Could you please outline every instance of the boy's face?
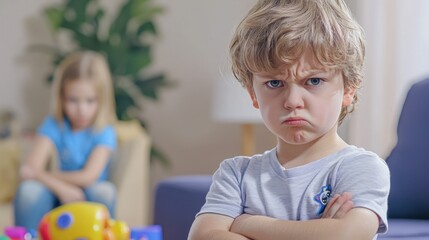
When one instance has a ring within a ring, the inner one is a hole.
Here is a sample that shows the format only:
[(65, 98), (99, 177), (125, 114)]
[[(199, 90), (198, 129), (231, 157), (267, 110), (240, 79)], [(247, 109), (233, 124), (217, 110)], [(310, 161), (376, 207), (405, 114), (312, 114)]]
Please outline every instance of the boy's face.
[(267, 128), (286, 144), (303, 144), (311, 142), (324, 136), (328, 133), (336, 133), (337, 125), (338, 120), (342, 106), (346, 106), (351, 105), (355, 91), (354, 89), (345, 91), (341, 72), (324, 68), (319, 64), (311, 51), (306, 51), (296, 64), (278, 74), (262, 73), (254, 74), (253, 79), (253, 89), (248, 89), (252, 99), (254, 107), (259, 108), (263, 119)]

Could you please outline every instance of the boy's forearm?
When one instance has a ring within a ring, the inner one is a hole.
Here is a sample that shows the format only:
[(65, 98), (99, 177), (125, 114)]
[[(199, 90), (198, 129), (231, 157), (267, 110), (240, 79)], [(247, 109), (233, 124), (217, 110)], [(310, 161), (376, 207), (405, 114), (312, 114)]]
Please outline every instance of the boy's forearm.
[(189, 232), (188, 240), (252, 240), (244, 236), (236, 233), (230, 232), (230, 226), (234, 219), (230, 217), (222, 215), (209, 213), (205, 213), (198, 216), (193, 223)]
[[(374, 221), (371, 220), (367, 222), (363, 221), (357, 226), (355, 228), (355, 220), (349, 218), (339, 219), (320, 219), (304, 221), (289, 221), (276, 219), (264, 216), (250, 215), (243, 215), (236, 219), (238, 221), (233, 223), (231, 231), (245, 236), (255, 240), (259, 240), (268, 239), (272, 240), (283, 239), (306, 240), (314, 239), (323, 240), (341, 240), (345, 239), (352, 240), (356, 239), (357, 240), (373, 239), (376, 229), (374, 226)], [(369, 224), (369, 226), (365, 226), (365, 224)]]
[(314, 220), (310, 221), (292, 221), (280, 220), (263, 216), (249, 216), (249, 218), (240, 224), (239, 227), (235, 227), (231, 229), (232, 231), (257, 240), (269, 239), (272, 240), (288, 239), (301, 240), (311, 240), (309, 239), (327, 240), (346, 239), (351, 240), (338, 232), (340, 227), (332, 222), (338, 221), (340, 220), (330, 219), (321, 219), (319, 223)]
[(191, 236), (187, 239), (190, 240), (253, 240), (251, 239), (239, 234), (227, 231), (215, 230), (213, 230), (213, 231), (202, 234), (199, 236)]

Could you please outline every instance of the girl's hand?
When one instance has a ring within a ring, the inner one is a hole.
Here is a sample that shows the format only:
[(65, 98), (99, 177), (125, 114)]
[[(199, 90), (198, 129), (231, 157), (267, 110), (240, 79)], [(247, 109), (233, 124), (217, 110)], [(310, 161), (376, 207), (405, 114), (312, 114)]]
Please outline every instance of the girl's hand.
[(323, 213), (322, 218), (333, 218), (338, 219), (344, 217), (346, 213), (348, 213), (354, 206), (353, 202), (352, 202), (350, 193), (346, 192), (345, 192), (341, 195), (337, 194), (329, 200), (328, 204), (325, 209)]
[(83, 201), (85, 200), (85, 196), (83, 190), (79, 187), (67, 184), (65, 186), (61, 188), (61, 189), (57, 194), (57, 195), (59, 199), (62, 204), (71, 203), (69, 202)]

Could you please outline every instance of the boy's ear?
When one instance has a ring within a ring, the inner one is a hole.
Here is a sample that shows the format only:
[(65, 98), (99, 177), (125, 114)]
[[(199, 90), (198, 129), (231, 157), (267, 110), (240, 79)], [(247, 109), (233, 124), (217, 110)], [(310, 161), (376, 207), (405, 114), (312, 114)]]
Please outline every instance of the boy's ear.
[(356, 93), (356, 89), (354, 88), (345, 88), (343, 99), (342, 105), (343, 107), (351, 105), (353, 103), (354, 97)]
[(256, 109), (259, 109), (259, 107), (256, 96), (254, 92), (253, 88), (254, 87), (248, 86), (246, 87), (249, 94), (251, 98), (253, 105)]

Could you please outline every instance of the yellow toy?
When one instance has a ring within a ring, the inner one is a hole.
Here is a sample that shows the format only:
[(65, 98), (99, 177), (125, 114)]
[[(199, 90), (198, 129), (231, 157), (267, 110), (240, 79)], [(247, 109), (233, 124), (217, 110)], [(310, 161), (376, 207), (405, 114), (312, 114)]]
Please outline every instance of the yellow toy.
[(74, 240), (78, 239), (93, 240), (128, 240), (130, 236), (130, 231), (125, 222), (112, 220), (106, 207), (101, 204), (89, 202), (75, 202), (58, 207), (45, 214), (39, 225), (39, 235), (42, 240)]

